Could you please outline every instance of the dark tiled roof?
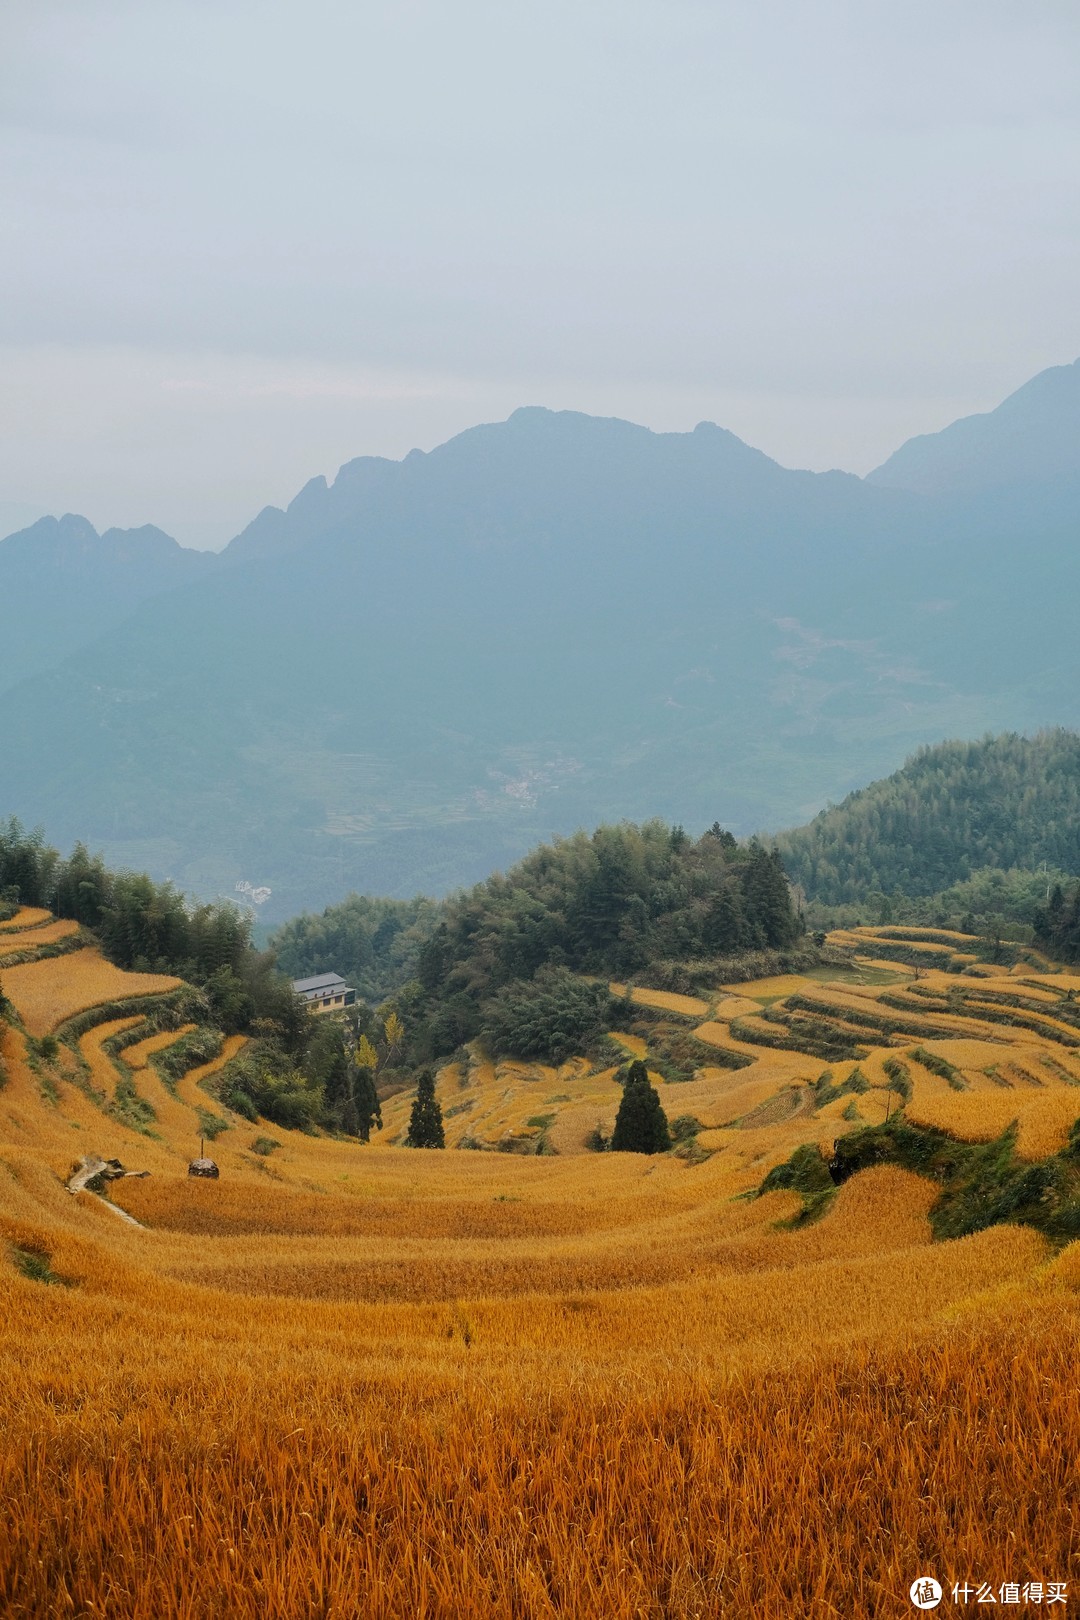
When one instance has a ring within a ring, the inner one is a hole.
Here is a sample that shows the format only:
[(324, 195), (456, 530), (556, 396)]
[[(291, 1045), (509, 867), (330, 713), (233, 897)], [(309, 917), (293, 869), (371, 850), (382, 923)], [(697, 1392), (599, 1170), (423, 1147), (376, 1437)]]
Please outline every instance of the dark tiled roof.
[(304, 979), (292, 981), (292, 987), (295, 992), (302, 994), (332, 989), (346, 986), (343, 978), (335, 973), (327, 973)]

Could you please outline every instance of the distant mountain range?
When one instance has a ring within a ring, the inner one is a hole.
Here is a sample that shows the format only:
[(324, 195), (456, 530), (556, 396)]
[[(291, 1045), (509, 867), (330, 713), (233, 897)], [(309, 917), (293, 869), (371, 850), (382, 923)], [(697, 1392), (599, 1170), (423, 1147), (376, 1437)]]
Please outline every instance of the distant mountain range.
[(790, 471), (709, 423), (687, 434), (657, 434), (625, 422), (529, 408), (399, 462), (364, 457), (305, 487), (285, 512), (269, 507), (218, 557), (185, 551), (155, 529), (97, 534), (82, 518), (46, 519), (0, 544), (0, 805), (64, 844), (83, 836), (108, 856), (208, 896), (247, 882), (272, 888), (264, 913), (272, 921), (341, 897), (345, 892), (436, 893), (483, 876), (553, 834), (606, 819), (659, 815), (696, 829), (717, 819), (740, 832), (793, 824), (939, 738), (1080, 722), (1080, 654), (1073, 624), (1079, 582), (1080, 364), (1043, 373), (996, 410), (905, 446), (869, 478)]
[(100, 535), (85, 518), (69, 514), (60, 519), (45, 517), (0, 544), (0, 692), (63, 660), (68, 654), (121, 623), (145, 601), (180, 584), (206, 577), (218, 559), (183, 547), (152, 525), (132, 530), (111, 529)]

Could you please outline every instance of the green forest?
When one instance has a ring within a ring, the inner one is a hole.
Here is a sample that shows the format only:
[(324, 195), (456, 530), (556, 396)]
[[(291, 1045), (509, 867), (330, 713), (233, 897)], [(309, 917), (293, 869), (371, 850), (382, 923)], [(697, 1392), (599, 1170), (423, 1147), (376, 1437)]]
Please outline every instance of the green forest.
[(986, 869), (1080, 876), (1080, 735), (1057, 728), (1029, 738), (1009, 733), (973, 742), (949, 742), (921, 750), (896, 773), (848, 796), (841, 804), (824, 810), (806, 827), (782, 835), (776, 840), (788, 873), (810, 901), (826, 905), (864, 905), (873, 895), (907, 899), (935, 896), (968, 882)]
[(420, 1023), (434, 1056), (450, 1052), (467, 1040), (482, 1034), (496, 1053), (559, 1061), (573, 1050), (584, 1050), (617, 1015), (606, 989), (607, 981), (644, 976), (652, 985), (670, 982), (672, 970), (716, 984), (736, 973), (740, 955), (790, 952), (803, 932), (779, 855), (755, 840), (743, 846), (717, 825), (695, 841), (680, 828), (653, 821), (605, 826), (539, 847), (512, 869), (446, 901), (433, 931), (420, 949), (416, 984), (409, 991), (411, 1019)]
[(420, 947), (433, 931), (440, 913), (439, 903), (421, 896), (408, 901), (353, 895), (317, 915), (305, 913), (287, 922), (272, 934), (272, 946), (280, 969), (293, 979), (326, 969), (339, 972), (366, 1002), (375, 1006), (416, 974)]

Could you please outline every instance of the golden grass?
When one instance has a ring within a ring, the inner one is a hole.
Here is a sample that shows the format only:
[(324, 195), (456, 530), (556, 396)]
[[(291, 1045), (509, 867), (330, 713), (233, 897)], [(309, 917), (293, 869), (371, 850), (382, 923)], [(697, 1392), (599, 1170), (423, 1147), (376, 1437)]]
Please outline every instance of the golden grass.
[[(431, 1195), (370, 1202), (248, 1186), (124, 1184), (125, 1201), (147, 1215), (214, 1209), (225, 1226), (249, 1220), (245, 1236), (132, 1231), (50, 1187), (30, 1158), (8, 1151), (11, 1174), (0, 1181), (0, 1227), (17, 1241), (38, 1243), (73, 1287), (48, 1289), (0, 1268), (0, 1408), (6, 1441), (0, 1460), (8, 1533), (0, 1541), (0, 1586), (12, 1615), (108, 1612), (121, 1617), (308, 1616), (314, 1591), (322, 1613), (477, 1617), (892, 1615), (922, 1566), (962, 1572), (1016, 1546), (1027, 1574), (1065, 1575), (1073, 1532), (1068, 1482), (1080, 1430), (1070, 1373), (1078, 1334), (1075, 1293), (1038, 1284), (1045, 1246), (1033, 1234), (1001, 1228), (955, 1244), (930, 1246), (926, 1213), (934, 1189), (892, 1168), (855, 1178), (820, 1225), (797, 1233), (770, 1229), (794, 1205), (788, 1194), (735, 1206), (724, 1200), (733, 1182), (716, 1163), (672, 1174), (659, 1195), (642, 1167), (617, 1158), (596, 1169), (629, 1215), (640, 1197), (644, 1228), (595, 1230), (589, 1243), (521, 1227), (574, 1206), (535, 1198), (538, 1190), (582, 1201), (587, 1185), (569, 1166), (431, 1155)], [(401, 1272), (415, 1299), (342, 1288), (349, 1267), (387, 1265), (384, 1246), (413, 1243)], [(517, 1187), (523, 1206), (495, 1204), (491, 1218), (520, 1224), (472, 1236), (481, 1189)], [(447, 1290), (445, 1262), (456, 1245), (459, 1264), (502, 1283), (481, 1296)], [(371, 1155), (374, 1175), (427, 1181), (403, 1152)], [(681, 1252), (679, 1274), (642, 1284), (641, 1275)], [(333, 1230), (349, 1206), (367, 1242)], [(649, 1263), (658, 1235), (673, 1225), (667, 1253)], [(251, 1232), (252, 1212), (284, 1233)], [(289, 1293), (312, 1266), (307, 1291)]]
[[(708, 1002), (698, 997), (634, 986), (631, 998), (634, 1003), (659, 1010), (673, 1012), (690, 1018), (703, 1018), (711, 1009)], [(626, 992), (626, 985), (622, 983), (611, 983), (610, 988), (612, 995), (623, 996)]]
[(0, 935), (23, 930), (39, 924), (49, 923), (53, 915), (47, 909), (38, 907), (21, 907), (13, 916), (4, 922), (0, 922)]
[(978, 1089), (977, 1098), (945, 1088), (939, 1091), (924, 1084), (921, 1075), (906, 1113), (913, 1122), (935, 1126), (969, 1140), (991, 1140), (999, 1136), (1014, 1121), (1019, 1121), (1017, 1152), (1021, 1158), (1036, 1159), (1059, 1152), (1066, 1144), (1070, 1129), (1080, 1116), (1080, 1090), (1065, 1087), (1038, 1089), (1017, 1085), (1012, 1090), (990, 1086)]
[(629, 1053), (633, 1058), (642, 1059), (647, 1055), (647, 1043), (643, 1038), (629, 1033), (621, 1032), (613, 1032), (613, 1039)]
[(756, 1003), (803, 992), (816, 986), (814, 981), (797, 974), (784, 974), (722, 987), (724, 995), (748, 999)]
[[(1035, 1232), (1000, 1226), (955, 1243), (930, 1243), (931, 1183), (888, 1166), (853, 1177), (818, 1224), (793, 1231), (794, 1193), (741, 1198), (801, 1143), (829, 1151), (852, 1101), (868, 1122), (887, 1107), (881, 1046), (859, 1065), (874, 1088), (813, 1110), (810, 1086), (826, 1065), (797, 1053), (756, 1050), (747, 1070), (703, 1067), (692, 1082), (658, 1085), (666, 1112), (700, 1118), (706, 1161), (580, 1153), (583, 1120), (615, 1115), (614, 1070), (488, 1062), (479, 1051), (438, 1075), (449, 1138), (546, 1132), (563, 1156), (414, 1151), (388, 1145), (408, 1118), (408, 1092), (385, 1102), (386, 1130), (368, 1146), (265, 1127), (281, 1144), (267, 1161), (250, 1151), (262, 1127), (234, 1118), (214, 1145), (221, 1181), (193, 1181), (184, 1173), (208, 1079), (243, 1045), (241, 1037), (166, 1094), (146, 1060), (183, 1032), (150, 1037), (124, 1054), (159, 1113), (156, 1142), (99, 1113), (58, 1065), (54, 1103), (31, 1068), (23, 1035), (7, 1029), (0, 1048), (9, 1079), (0, 1093), (0, 1448), (0, 1611), (15, 1618), (110, 1615), (116, 1620), (353, 1620), (608, 1620), (841, 1620), (905, 1615), (913, 1577), (1066, 1580), (1075, 1550), (1074, 1463), (1080, 1444), (1074, 1372), (1080, 1329), (1080, 1244), (1054, 1258)], [(911, 1118), (953, 1108), (962, 1135), (990, 1134), (993, 1109), (1028, 1104), (1021, 1144), (1055, 1140), (1080, 1097), (1049, 1065), (1074, 1060), (1030, 1033), (1006, 1046), (979, 1039), (975, 1027), (933, 1048), (986, 1084), (959, 1094), (898, 1051), (916, 1086)], [(58, 1178), (87, 1146), (152, 1169), (150, 1179), (117, 1183), (112, 1196), (144, 1225), (128, 1227), (90, 1196), (69, 1197)], [(103, 1090), (116, 1084), (101, 1043), (133, 1019), (93, 1029), (79, 1045)], [(8, 1243), (41, 1253), (66, 1287), (27, 1280), (9, 1261)], [(982, 1075), (987, 1053), (1046, 1082), (1006, 1091)], [(37, 1028), (54, 1027), (72, 1005), (61, 976)], [(704, 1024), (717, 1044), (735, 1047), (719, 1012)], [(828, 1064), (838, 1084), (856, 1065)]]
[(142, 1020), (137, 1016), (108, 1021), (97, 1025), (78, 1039), (79, 1052), (87, 1066), (92, 1086), (107, 1098), (112, 1098), (120, 1074), (109, 1055), (104, 1050), (104, 1044), (114, 1036), (122, 1033), (138, 1025)]
[(78, 932), (79, 926), (74, 920), (60, 919), (30, 929), (14, 932), (9, 929), (0, 932), (0, 967), (6, 957), (28, 949), (32, 949), (70, 937)]
[(958, 944), (970, 946), (973, 937), (950, 929), (912, 925), (879, 925), (861, 927), (852, 931), (860, 937), (875, 938), (889, 938), (914, 936), (917, 943), (921, 942), (917, 936), (928, 933), (943, 941), (954, 941)]
[(128, 973), (107, 962), (96, 948), (89, 948), (66, 955), (16, 966), (3, 971), (4, 992), (31, 1034), (39, 1035), (47, 1033), (72, 1016), (107, 1001), (159, 994), (179, 987), (182, 982), (171, 976)]
[(761, 1003), (746, 996), (726, 995), (719, 1000), (712, 1015), (714, 1020), (724, 1022), (734, 1018), (758, 1014), (761, 1009)]

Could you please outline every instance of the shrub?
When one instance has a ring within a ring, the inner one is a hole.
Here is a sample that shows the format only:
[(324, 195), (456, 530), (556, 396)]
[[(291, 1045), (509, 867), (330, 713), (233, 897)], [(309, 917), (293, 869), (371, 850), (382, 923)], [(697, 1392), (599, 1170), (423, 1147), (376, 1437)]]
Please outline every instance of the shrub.
[(563, 967), (543, 969), (532, 981), (518, 981), (503, 988), (483, 1007), (484, 1030), (495, 1055), (538, 1059), (557, 1064), (586, 1049), (602, 1037), (612, 1017), (613, 999), (605, 985), (582, 980)]
[(217, 1076), (217, 1094), (222, 1103), (252, 1122), (262, 1116), (287, 1129), (313, 1130), (322, 1117), (325, 1099), (322, 1086), (311, 1082), (301, 1073), (290, 1066), (286, 1055), (272, 1041), (262, 1041), (253, 1044)]
[(229, 1123), (219, 1116), (200, 1106), (197, 1110), (199, 1121), (200, 1135), (212, 1142), (220, 1135), (230, 1128)]

